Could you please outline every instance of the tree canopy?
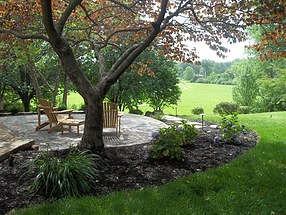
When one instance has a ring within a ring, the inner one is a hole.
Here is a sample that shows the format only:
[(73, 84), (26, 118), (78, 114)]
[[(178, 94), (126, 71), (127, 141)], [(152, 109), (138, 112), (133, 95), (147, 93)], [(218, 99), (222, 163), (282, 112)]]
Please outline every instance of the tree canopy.
[[(256, 15), (262, 14), (259, 10), (260, 1), (240, 0), (232, 0), (228, 1), (222, 0), (182, 0), (178, 1), (160, 0), (126, 0), (122, 1), (112, 0), (74, 0), (68, 1), (46, 0), (38, 0), (22, 1), (8, 0), (1, 2), (1, 17), (0, 26), (1, 40), (8, 43), (16, 37), (23, 39), (40, 39), (49, 43), (58, 56), (63, 65), (64, 70), (83, 98), (87, 107), (84, 133), (81, 143), (81, 147), (95, 150), (104, 146), (102, 135), (103, 124), (102, 111), (102, 101), (110, 88), (145, 49), (155, 49), (160, 53), (178, 61), (195, 62), (197, 57), (194, 49), (188, 47), (188, 41), (203, 41), (220, 56), (224, 56), (227, 50), (221, 42), (224, 37), (230, 43), (234, 43), (245, 39), (245, 26), (259, 20)], [(93, 83), (87, 78), (79, 63), (79, 55), (92, 50), (95, 54), (95, 59), (99, 64), (97, 82)], [(108, 60), (103, 53), (107, 47), (119, 54), (117, 59), (112, 65), (108, 65)], [(137, 71), (143, 72), (147, 70), (142, 69)], [(283, 0), (277, 1), (282, 4)], [(262, 6), (269, 6), (263, 3)]]
[(257, 39), (255, 44), (251, 46), (254, 49), (260, 53), (260, 59), (263, 61), (269, 60), (277, 58), (286, 58), (286, 19), (285, 21), (286, 13), (286, 1), (282, 0), (278, 0), (274, 1), (270, 0), (255, 0), (253, 4), (254, 11), (249, 18), (249, 25), (255, 25), (259, 26), (259, 35)]

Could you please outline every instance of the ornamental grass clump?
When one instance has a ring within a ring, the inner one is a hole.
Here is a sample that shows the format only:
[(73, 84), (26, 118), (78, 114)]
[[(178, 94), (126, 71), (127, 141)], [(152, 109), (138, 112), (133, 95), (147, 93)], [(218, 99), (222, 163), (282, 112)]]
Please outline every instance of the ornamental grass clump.
[(194, 125), (188, 125), (186, 121), (183, 121), (181, 126), (175, 125), (173, 125), (167, 128), (161, 128), (159, 132), (152, 132), (153, 142), (149, 150), (151, 157), (151, 158), (156, 159), (168, 158), (172, 159), (183, 160), (184, 151), (182, 147), (183, 146), (188, 144), (196, 135), (197, 137), (198, 132)]
[(92, 186), (98, 174), (95, 162), (99, 157), (98, 155), (92, 154), (87, 151), (81, 151), (77, 149), (72, 149), (65, 157), (58, 156), (51, 152), (45, 152), (33, 160), (31, 166), (30, 170), (33, 170), (37, 174), (31, 186), (32, 192), (36, 193), (40, 193), (49, 198), (59, 198), (71, 196), (79, 196), (88, 192)]

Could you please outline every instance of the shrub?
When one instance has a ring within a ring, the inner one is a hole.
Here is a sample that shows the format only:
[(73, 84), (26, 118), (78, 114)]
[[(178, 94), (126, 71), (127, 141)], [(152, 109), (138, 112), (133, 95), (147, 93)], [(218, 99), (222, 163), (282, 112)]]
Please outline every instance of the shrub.
[(204, 109), (200, 107), (196, 107), (192, 109), (192, 113), (195, 115), (203, 114), (204, 113)]
[(84, 111), (86, 110), (86, 105), (85, 104), (81, 104), (80, 108), (78, 109)]
[(77, 110), (77, 105), (75, 104), (74, 103), (71, 107), (71, 109), (76, 110)]
[(155, 159), (168, 158), (180, 160), (183, 160), (184, 149), (181, 147), (189, 143), (198, 133), (199, 132), (195, 129), (194, 125), (188, 125), (186, 121), (183, 121), (183, 122), (182, 126), (174, 125), (171, 126), (167, 128), (161, 128), (159, 132), (153, 132), (152, 136), (154, 140), (153, 144), (151, 145), (150, 152), (152, 158)]
[(195, 127), (195, 125), (193, 125), (187, 124), (187, 121), (183, 120), (182, 123), (182, 131), (183, 145), (185, 145), (189, 144), (191, 140), (192, 140), (197, 136), (199, 132), (198, 131)]
[(153, 118), (157, 119), (158, 120), (162, 120), (162, 119), (164, 115), (163, 111), (157, 110), (158, 111), (153, 111)]
[(237, 104), (228, 102), (222, 102), (218, 104), (217, 104), (213, 110), (214, 114), (218, 114), (217, 113), (221, 115), (224, 114), (229, 115), (233, 113), (238, 111), (239, 106)]
[(241, 114), (249, 114), (250, 112), (250, 107), (248, 106), (240, 106), (238, 109), (238, 113)]
[(154, 116), (153, 115), (153, 112), (149, 111), (146, 111), (145, 114), (145, 116), (150, 117)]
[(59, 104), (61, 105), (58, 105), (58, 111), (66, 110), (67, 108), (67, 106), (63, 104)]
[(184, 152), (182, 148), (181, 147), (183, 144), (182, 137), (181, 133), (177, 131), (178, 126), (177, 125), (173, 125), (167, 128), (161, 128), (158, 135), (156, 140), (153, 143), (150, 150), (151, 157), (155, 159), (158, 159), (166, 157), (173, 159), (182, 160), (182, 156)]
[(222, 119), (221, 124), (219, 127), (221, 133), (220, 137), (216, 136), (214, 139), (214, 142), (218, 143), (219, 142), (235, 144), (241, 144), (242, 142), (240, 136), (242, 133), (243, 135), (247, 134), (247, 132), (245, 128), (245, 125), (240, 125), (238, 121), (237, 113), (234, 113), (230, 116), (222, 115)]
[(131, 109), (130, 108), (129, 113), (133, 114), (142, 115), (144, 114), (143, 111), (142, 111), (139, 109)]
[(11, 106), (7, 108), (6, 107), (6, 111), (11, 112), (13, 114), (17, 114), (19, 112), (23, 111), (23, 108), (20, 107), (20, 105), (14, 105), (12, 106)]
[(71, 196), (78, 196), (85, 193), (89, 191), (91, 187), (94, 182), (98, 172), (95, 165), (95, 162), (98, 157), (97, 155), (88, 153), (88, 151), (81, 151), (77, 149), (73, 149), (63, 158), (57, 156), (51, 152), (45, 152), (41, 154), (36, 158), (32, 162), (30, 170), (34, 170), (37, 174), (37, 175), (32, 184), (31, 188), (34, 193), (41, 193), (48, 197), (52, 197), (57, 198)]

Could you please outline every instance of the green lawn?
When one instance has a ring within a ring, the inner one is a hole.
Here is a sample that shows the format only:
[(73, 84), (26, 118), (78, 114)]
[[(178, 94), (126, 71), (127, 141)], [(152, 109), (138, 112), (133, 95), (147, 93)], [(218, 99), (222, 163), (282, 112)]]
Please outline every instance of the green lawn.
[[(221, 167), (178, 179), (161, 186), (149, 187), (144, 189), (113, 193), (109, 195), (98, 197), (88, 197), (67, 199), (35, 206), (25, 210), (20, 211), (19, 214), (117, 214), (199, 214), (215, 214), (219, 215), (224, 214), (230, 215), (245, 214), (257, 214), (262, 215), (277, 214), (281, 215), (286, 213), (286, 141), (285, 137), (286, 129), (286, 112), (277, 112), (275, 113), (268, 113), (244, 115), (239, 116), (240, 123), (243, 123), (257, 131), (261, 137), (259, 144), (255, 147), (231, 162)], [(207, 115), (206, 120), (219, 120), (219, 116), (213, 116)]]
[[(232, 87), (234, 86), (228, 85), (205, 84), (195, 83), (181, 82), (179, 86), (182, 91), (181, 97), (178, 103), (178, 115), (190, 115), (193, 108), (198, 107), (202, 107), (206, 114), (213, 114), (213, 109), (215, 105), (221, 102), (233, 102), (232, 95)], [(175, 115), (175, 108), (166, 108), (165, 113)]]
[(69, 109), (71, 108), (76, 109), (76, 110), (80, 108), (82, 104), (84, 104), (83, 98), (82, 98), (80, 94), (74, 92), (70, 92), (72, 93), (69, 93), (67, 101), (68, 105), (67, 103)]
[[(232, 87), (234, 86), (228, 85), (204, 84), (197, 83), (181, 82), (179, 85), (182, 91), (181, 97), (178, 103), (177, 110), (178, 115), (191, 115), (191, 110), (195, 107), (202, 107), (206, 114), (212, 114), (214, 109), (215, 105), (221, 102), (232, 102)], [(79, 108), (83, 103), (83, 99), (79, 94), (75, 93), (71, 93), (68, 97), (68, 108), (75, 108), (72, 106), (76, 105)], [(175, 115), (176, 111), (175, 107), (169, 107), (163, 110), (165, 114)], [(144, 112), (148, 110), (152, 112), (152, 108), (147, 105), (140, 105), (140, 109), (144, 111)]]

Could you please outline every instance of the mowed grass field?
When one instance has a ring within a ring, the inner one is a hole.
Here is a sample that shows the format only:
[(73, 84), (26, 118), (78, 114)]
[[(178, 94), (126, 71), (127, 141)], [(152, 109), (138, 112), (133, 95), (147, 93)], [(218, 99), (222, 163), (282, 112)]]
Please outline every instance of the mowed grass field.
[[(233, 86), (229, 85), (204, 84), (197, 83), (181, 82), (179, 85), (182, 92), (181, 96), (178, 103), (177, 110), (177, 115), (190, 115), (193, 108), (198, 107), (202, 107), (206, 114), (212, 114), (214, 109), (215, 105), (221, 102), (233, 102), (232, 95), (232, 90)], [(76, 109), (80, 107), (84, 103), (82, 97), (77, 93), (71, 93), (68, 97), (68, 108), (72, 108)], [(164, 113), (167, 114), (176, 115), (176, 109), (173, 105), (172, 107), (168, 107), (164, 109)], [(145, 112), (148, 111), (153, 111), (153, 109), (147, 105), (140, 105), (140, 109)]]
[[(206, 84), (194, 83), (185, 82), (181, 82), (179, 86), (182, 92), (177, 108), (177, 115), (190, 115), (193, 108), (198, 107), (203, 107), (205, 114), (212, 114), (214, 108), (218, 103), (223, 102), (233, 102), (232, 95), (232, 90), (233, 86), (229, 85)], [(175, 115), (176, 111), (174, 107), (169, 107), (164, 110), (164, 113), (169, 114)]]

